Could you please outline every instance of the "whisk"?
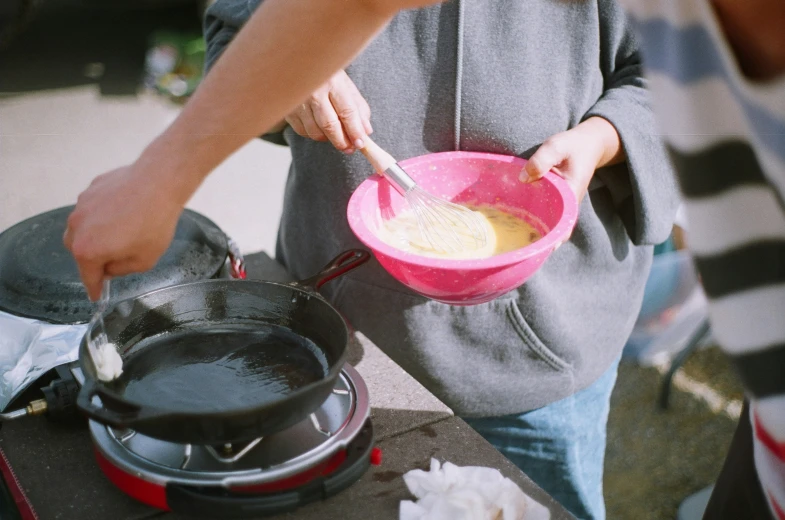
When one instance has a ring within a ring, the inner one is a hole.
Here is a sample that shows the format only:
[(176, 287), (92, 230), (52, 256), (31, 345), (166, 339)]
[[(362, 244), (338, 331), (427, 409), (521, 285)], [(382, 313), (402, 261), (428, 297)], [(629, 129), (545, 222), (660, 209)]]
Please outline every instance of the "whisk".
[(488, 240), (487, 229), (482, 218), (476, 213), (468, 208), (435, 196), (420, 188), (391, 155), (382, 149), (367, 136), (364, 147), (361, 151), (378, 172), (404, 197), (415, 217), (420, 234), (434, 251), (444, 253), (457, 253), (462, 251), (479, 249), (485, 246)]

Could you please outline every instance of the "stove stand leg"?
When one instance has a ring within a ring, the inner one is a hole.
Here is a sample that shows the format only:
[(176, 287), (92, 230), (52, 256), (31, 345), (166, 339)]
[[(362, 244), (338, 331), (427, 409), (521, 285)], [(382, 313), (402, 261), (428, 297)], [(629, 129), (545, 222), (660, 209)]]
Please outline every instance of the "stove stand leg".
[(180, 469), (185, 469), (187, 465), (190, 461), (192, 453), (192, 445), (187, 443), (184, 447), (184, 453), (183, 460), (180, 466)]
[(323, 435), (327, 437), (329, 437), (333, 434), (331, 432), (323, 429), (318, 419), (315, 414), (311, 414), (310, 417), (312, 424), (316, 430), (317, 431)]
[(260, 437), (247, 444), (242, 450), (231, 456), (225, 456), (218, 453), (214, 447), (209, 445), (205, 446), (206, 451), (218, 461), (225, 464), (233, 463), (238, 461), (262, 441), (264, 437)]

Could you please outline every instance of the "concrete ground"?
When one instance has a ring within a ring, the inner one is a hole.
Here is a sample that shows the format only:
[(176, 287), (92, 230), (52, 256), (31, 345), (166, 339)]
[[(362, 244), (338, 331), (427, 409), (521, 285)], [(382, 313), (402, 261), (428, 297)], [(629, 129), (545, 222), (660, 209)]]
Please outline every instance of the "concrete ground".
[[(147, 38), (152, 31), (162, 28), (200, 31), (195, 6), (140, 12), (64, 8), (55, 0), (47, 0), (44, 11), (10, 50), (0, 53), (0, 230), (35, 214), (75, 202), (77, 196), (97, 174), (133, 160), (146, 143), (176, 115), (177, 107), (157, 96), (139, 90)], [(679, 503), (687, 496), (711, 484), (720, 468), (735, 425), (734, 415), (740, 396), (735, 380), (721, 356), (713, 348), (694, 355), (678, 378), (670, 409), (664, 413), (655, 408), (661, 370), (622, 363), (610, 418), (605, 486), (609, 519), (660, 520), (675, 519)], [(289, 156), (287, 149), (257, 141), (247, 145), (220, 167), (197, 193), (189, 206), (208, 216), (238, 241), (244, 251), (273, 250)], [(103, 75), (92, 77), (97, 63), (102, 64)]]

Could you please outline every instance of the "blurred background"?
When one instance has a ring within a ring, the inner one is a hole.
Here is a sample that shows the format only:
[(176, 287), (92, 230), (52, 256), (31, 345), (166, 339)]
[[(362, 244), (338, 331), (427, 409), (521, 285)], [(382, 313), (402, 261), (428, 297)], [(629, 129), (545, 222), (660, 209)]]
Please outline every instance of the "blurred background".
[[(176, 116), (180, 106), (200, 80), (204, 48), (201, 38), (201, 17), (208, 0), (0, 0), (0, 231), (38, 213), (74, 203), (77, 196), (96, 175), (133, 160), (143, 147)], [(679, 227), (670, 241), (659, 248), (643, 310), (621, 366), (610, 417), (605, 488), (609, 519), (664, 520), (698, 520), (704, 495), (693, 496), (710, 486), (720, 469), (740, 411), (742, 394), (725, 360), (713, 346), (705, 324), (705, 306), (689, 256), (683, 250), (689, 232)], [(256, 140), (237, 152), (207, 180), (188, 206), (214, 220), (246, 252), (273, 251), (289, 157), (287, 149)]]
[[(47, 210), (74, 203), (78, 194), (99, 174), (134, 160), (143, 147), (175, 117), (183, 98), (194, 87), (202, 72), (201, 14), (206, 0), (1, 0), (0, 13), (0, 229)], [(281, 195), (289, 162), (289, 150), (256, 140), (235, 154), (208, 179), (188, 206), (210, 217), (246, 251), (273, 250), (281, 205)]]

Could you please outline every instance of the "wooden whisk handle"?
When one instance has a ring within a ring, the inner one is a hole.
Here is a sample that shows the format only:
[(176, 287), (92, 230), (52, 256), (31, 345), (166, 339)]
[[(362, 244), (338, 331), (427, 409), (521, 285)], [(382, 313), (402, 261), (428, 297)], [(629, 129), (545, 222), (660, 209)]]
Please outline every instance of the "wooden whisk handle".
[(397, 162), (392, 156), (377, 145), (376, 143), (366, 136), (364, 139), (365, 146), (361, 150), (361, 151), (378, 173), (383, 173)]

